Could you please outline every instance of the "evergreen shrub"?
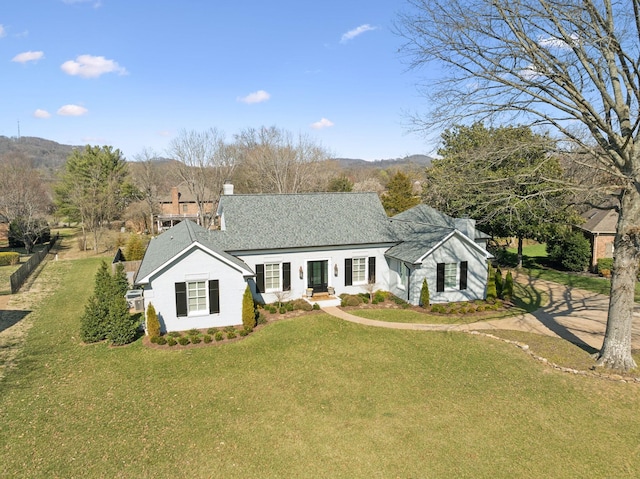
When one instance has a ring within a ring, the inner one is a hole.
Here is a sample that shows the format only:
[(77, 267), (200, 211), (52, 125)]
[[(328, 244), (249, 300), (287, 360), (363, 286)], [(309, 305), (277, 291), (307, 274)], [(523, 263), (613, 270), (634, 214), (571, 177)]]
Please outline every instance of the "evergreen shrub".
[(146, 320), (146, 330), (148, 335), (152, 338), (160, 336), (160, 325), (156, 311), (154, 306), (150, 303), (147, 309)]
[(191, 341), (190, 340), (187, 336), (182, 336), (178, 338), (177, 341), (180, 345), (184, 346), (188, 345)]
[(503, 296), (502, 296), (505, 301), (510, 301), (513, 297), (514, 282), (513, 277), (511, 271), (508, 271), (505, 280), (503, 290)]
[(245, 327), (249, 326), (251, 327), (255, 326), (256, 322), (256, 311), (252, 295), (249, 286), (247, 286), (244, 291), (242, 303), (242, 322)]
[(138, 324), (129, 312), (129, 307), (127, 302), (123, 295), (121, 296), (116, 296), (112, 301), (109, 311), (107, 338), (113, 345), (124, 345), (134, 341), (137, 335)]
[(171, 347), (175, 346), (177, 343), (176, 339), (173, 337), (169, 337), (167, 340), (167, 345)]
[(423, 308), (427, 308), (429, 306), (430, 302), (430, 295), (428, 285), (426, 278), (423, 281), (421, 288), (420, 297), (420, 304)]
[(203, 342), (206, 344), (208, 344), (212, 342), (212, 336), (208, 334), (205, 334), (203, 337)]
[(220, 341), (224, 339), (224, 335), (222, 331), (218, 331), (214, 334), (214, 338), (216, 341)]
[(156, 338), (155, 337), (156, 341), (155, 343), (159, 345), (163, 345), (167, 344), (167, 339), (163, 336), (161, 336)]

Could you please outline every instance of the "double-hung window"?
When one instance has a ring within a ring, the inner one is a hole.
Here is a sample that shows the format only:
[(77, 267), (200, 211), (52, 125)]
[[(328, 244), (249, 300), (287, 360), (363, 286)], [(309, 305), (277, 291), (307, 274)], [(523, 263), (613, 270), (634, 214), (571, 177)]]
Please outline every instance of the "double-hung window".
[(179, 317), (194, 315), (215, 314), (220, 312), (219, 289), (219, 281), (215, 280), (201, 281), (192, 281), (175, 283), (176, 314)]
[(437, 292), (451, 291), (456, 289), (463, 290), (467, 289), (468, 262), (464, 261), (459, 263), (437, 263)]
[(457, 287), (457, 275), (458, 263), (445, 263), (444, 272), (444, 283), (445, 289), (452, 289)]
[(206, 312), (207, 308), (206, 293), (206, 281), (187, 282), (187, 297), (188, 313), (190, 314), (200, 312)]
[(265, 291), (280, 291), (280, 263), (268, 263), (264, 265), (265, 267)]
[(360, 258), (353, 258), (352, 265), (352, 278), (353, 284), (361, 284), (366, 282), (366, 260), (365, 256)]
[(256, 264), (255, 268), (256, 274), (256, 288), (258, 293), (269, 293), (281, 291), (289, 291), (291, 288), (291, 263), (287, 262)]

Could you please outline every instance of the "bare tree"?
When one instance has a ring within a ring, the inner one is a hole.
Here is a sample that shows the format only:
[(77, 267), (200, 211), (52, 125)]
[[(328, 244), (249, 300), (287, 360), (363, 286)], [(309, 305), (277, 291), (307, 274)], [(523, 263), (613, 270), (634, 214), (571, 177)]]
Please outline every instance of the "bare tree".
[(173, 175), (168, 175), (167, 168), (162, 168), (160, 161), (160, 155), (152, 149), (145, 148), (141, 152), (134, 156), (134, 163), (129, 164), (132, 178), (135, 185), (139, 190), (142, 198), (141, 202), (144, 206), (135, 204), (128, 208), (128, 212), (133, 216), (142, 218), (146, 230), (153, 232), (153, 216), (158, 213), (160, 208), (160, 197), (163, 192), (169, 191), (170, 183)]
[(631, 327), (633, 315), (633, 297), (640, 250), (640, 153), (638, 146), (640, 87), (640, 0), (422, 0), (407, 0), (411, 8), (399, 17), (398, 31), (406, 40), (403, 50), (409, 55), (414, 67), (442, 68), (439, 78), (424, 83), (422, 90), (432, 107), (427, 114), (416, 119), (416, 128), (449, 127), (469, 119), (479, 121), (492, 120), (497, 123), (519, 122), (546, 128), (591, 159), (583, 162), (578, 154), (571, 159), (593, 172), (617, 180), (600, 186), (601, 190), (619, 196), (619, 213), (607, 329), (598, 365), (626, 371), (636, 366), (631, 354)]
[(16, 239), (24, 243), (26, 251), (30, 254), (34, 245), (38, 241), (48, 228), (45, 218), (52, 205), (51, 199), (43, 184), (40, 174), (33, 167), (32, 161), (19, 153), (0, 156), (0, 213), (7, 218), (12, 225), (10, 230)]
[(173, 159), (178, 160), (176, 167), (176, 174), (186, 185), (189, 191), (196, 199), (200, 224), (207, 229), (213, 221), (211, 208), (218, 200), (225, 180), (230, 178), (235, 168), (236, 163), (233, 148), (225, 142), (225, 137), (223, 133), (213, 128), (201, 132), (182, 130), (178, 136), (170, 143), (168, 153)]
[(319, 167), (322, 160), (326, 160), (329, 156), (326, 150), (302, 134), (296, 138), (289, 132), (275, 127), (263, 127), (259, 129), (249, 128), (236, 135), (236, 144), (242, 164), (242, 173), (239, 185), (243, 191), (261, 193), (295, 193), (322, 189), (326, 184), (326, 178), (322, 175)]

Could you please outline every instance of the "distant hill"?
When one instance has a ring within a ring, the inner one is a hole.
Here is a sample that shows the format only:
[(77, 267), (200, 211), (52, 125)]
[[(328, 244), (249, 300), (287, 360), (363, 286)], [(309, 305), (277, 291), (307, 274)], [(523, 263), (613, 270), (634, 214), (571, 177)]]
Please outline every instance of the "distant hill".
[(45, 176), (53, 176), (57, 171), (61, 169), (70, 154), (73, 150), (82, 147), (60, 144), (54, 141), (33, 137), (29, 137), (11, 138), (0, 135), (0, 155), (16, 153), (21, 154), (32, 160), (35, 168), (42, 170)]
[[(83, 148), (82, 146), (76, 146), (60, 144), (54, 141), (35, 137), (29, 137), (11, 138), (0, 135), (0, 155), (15, 153), (20, 153), (32, 160), (35, 167), (43, 172), (44, 176), (52, 179), (57, 172), (62, 169), (69, 155), (74, 149)], [(425, 155), (412, 155), (401, 158), (368, 161), (360, 159), (340, 158), (331, 159), (343, 170), (361, 170), (394, 168), (405, 169), (417, 169), (422, 170), (431, 164), (432, 158)], [(169, 163), (174, 161), (166, 158), (158, 158), (159, 163)]]
[(342, 169), (384, 169), (396, 167), (417, 166), (423, 168), (430, 166), (432, 159), (431, 157), (424, 155), (417, 154), (395, 159), (384, 159), (369, 161), (360, 159), (338, 158), (333, 159)]

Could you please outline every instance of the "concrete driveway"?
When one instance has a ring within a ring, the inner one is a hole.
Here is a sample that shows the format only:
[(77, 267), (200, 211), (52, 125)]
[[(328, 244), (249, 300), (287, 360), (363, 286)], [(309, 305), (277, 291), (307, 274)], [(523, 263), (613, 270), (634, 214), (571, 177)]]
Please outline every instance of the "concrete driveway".
[[(549, 299), (548, 304), (533, 313), (503, 319), (458, 325), (422, 324), (383, 322), (356, 317), (335, 307), (323, 308), (326, 312), (346, 320), (371, 326), (399, 329), (442, 331), (465, 331), (498, 329), (517, 330), (560, 337), (577, 344), (581, 344), (590, 352), (599, 351), (602, 345), (606, 324), (608, 305), (608, 296), (529, 277), (520, 273), (515, 278), (518, 282), (531, 284), (537, 291), (547, 294)], [(632, 328), (632, 349), (640, 349), (640, 325), (636, 320)], [(640, 309), (634, 313), (635, 318), (640, 317)]]

